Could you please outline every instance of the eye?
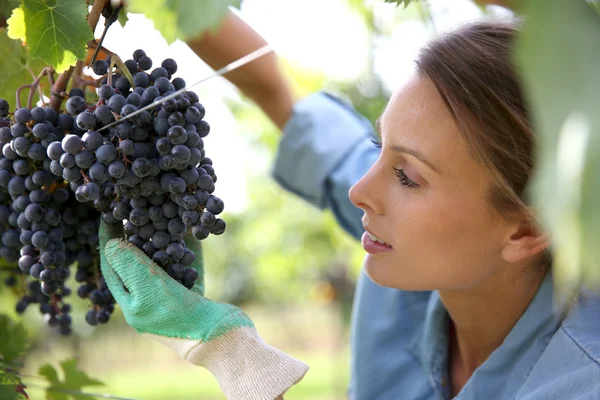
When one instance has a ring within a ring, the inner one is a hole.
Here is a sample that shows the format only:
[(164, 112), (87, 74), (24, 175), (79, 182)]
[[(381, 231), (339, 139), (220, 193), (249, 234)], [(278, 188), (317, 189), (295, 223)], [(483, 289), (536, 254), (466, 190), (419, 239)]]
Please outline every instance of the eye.
[(378, 140), (372, 139), (371, 140), (371, 141), (375, 147), (381, 149), (382, 147), (382, 142)]
[(404, 187), (412, 189), (419, 187), (419, 184), (416, 183), (406, 176), (406, 175), (402, 169), (399, 169), (394, 167), (393, 169), (395, 174), (398, 179), (399, 183)]

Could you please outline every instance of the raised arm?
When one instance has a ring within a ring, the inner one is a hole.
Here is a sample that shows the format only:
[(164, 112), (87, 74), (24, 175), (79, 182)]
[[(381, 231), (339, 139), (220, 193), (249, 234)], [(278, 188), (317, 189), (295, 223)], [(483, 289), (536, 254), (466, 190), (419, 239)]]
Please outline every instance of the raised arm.
[[(353, 109), (351, 105), (329, 94), (319, 92), (296, 101), (289, 85), (280, 68), (277, 56), (272, 53), (244, 66), (224, 76), (259, 106), (284, 134), (280, 143), (272, 173), (276, 180), (281, 186), (319, 208), (332, 210), (341, 226), (349, 233), (358, 239), (363, 232), (361, 220), (362, 212), (351, 203), (348, 197), (348, 189), (363, 176), (378, 157), (379, 152), (370, 141), (375, 137), (371, 123)], [(267, 44), (265, 40), (251, 27), (231, 12), (216, 33), (206, 35), (187, 42), (194, 52), (215, 70)]]
[[(294, 97), (290, 86), (283, 74), (276, 53), (270, 53), (235, 70), (223, 76), (234, 84), (245, 95), (258, 105), (277, 127), (282, 129), (291, 114), (294, 103)], [(217, 32), (204, 35), (188, 41), (188, 46), (203, 60), (212, 68), (216, 70), (267, 44), (262, 37), (239, 17), (230, 11)]]

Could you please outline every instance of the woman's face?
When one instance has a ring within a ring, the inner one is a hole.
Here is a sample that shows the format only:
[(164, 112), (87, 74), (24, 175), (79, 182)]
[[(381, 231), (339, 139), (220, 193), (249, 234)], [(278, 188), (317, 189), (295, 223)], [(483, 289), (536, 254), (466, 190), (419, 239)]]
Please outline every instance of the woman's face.
[[(382, 150), (379, 158), (363, 178), (350, 189), (350, 200), (364, 211), (363, 222), (366, 232), (363, 238), (363, 246), (368, 253), (365, 265), (366, 274), (379, 285), (408, 290), (452, 290), (473, 287), (500, 268), (504, 262), (501, 256), (501, 250), (513, 227), (506, 224), (492, 206), (488, 194), (493, 181), (491, 172), (474, 159), (452, 116), (431, 81), (427, 78), (415, 77), (401, 90), (393, 96), (378, 124), (381, 136)], [(373, 241), (374, 236), (387, 244), (383, 244)]]

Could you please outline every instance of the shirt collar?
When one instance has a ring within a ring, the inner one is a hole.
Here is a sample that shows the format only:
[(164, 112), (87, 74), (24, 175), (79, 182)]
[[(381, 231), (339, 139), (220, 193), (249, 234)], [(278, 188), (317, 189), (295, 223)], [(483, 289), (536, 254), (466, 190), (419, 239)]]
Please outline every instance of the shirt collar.
[[(547, 273), (530, 304), (503, 342), (473, 374), (461, 392), (460, 399), (471, 399), (477, 393), (504, 393), (513, 396), (526, 378), (530, 369), (537, 360), (553, 334), (558, 328), (560, 322), (553, 308), (553, 286), (551, 273)], [(447, 384), (446, 386), (448, 343), (449, 316), (439, 296), (439, 292), (434, 291), (430, 298), (422, 330), (414, 339), (411, 351), (421, 362), (429, 376), (430, 381), (434, 388), (442, 397), (447, 398)], [(510, 385), (506, 379), (510, 375)]]

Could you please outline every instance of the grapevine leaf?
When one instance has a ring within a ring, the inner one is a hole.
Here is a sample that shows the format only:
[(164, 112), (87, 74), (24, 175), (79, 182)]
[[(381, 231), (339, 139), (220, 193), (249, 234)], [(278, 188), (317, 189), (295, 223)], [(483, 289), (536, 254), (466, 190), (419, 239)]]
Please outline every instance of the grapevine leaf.
[(25, 387), (17, 375), (13, 373), (4, 370), (0, 367), (0, 399), (5, 400), (24, 400), (29, 398), (24, 391)]
[(105, 385), (101, 382), (93, 379), (77, 368), (77, 359), (71, 358), (60, 363), (61, 368), (63, 373), (64, 381), (60, 381), (58, 374), (55, 368), (48, 364), (40, 368), (39, 375), (45, 377), (51, 385), (47, 390), (47, 399), (50, 400), (86, 400), (90, 397), (76, 394), (74, 392), (81, 392), (82, 388), (88, 386), (100, 386)]
[(128, 21), (128, 16), (127, 12), (125, 8), (122, 8), (119, 13), (118, 18), (118, 22), (120, 23), (121, 27), (124, 27)]
[[(555, 264), (553, 268), (559, 294), (565, 296), (582, 285), (600, 288), (600, 250), (597, 243), (600, 232), (600, 214), (597, 209), (600, 192), (600, 116), (597, 109), (600, 81), (597, 77), (597, 67), (600, 63), (597, 39), (600, 35), (600, 17), (586, 1), (565, 2), (561, 0), (532, 0), (523, 3), (523, 14), (527, 15), (527, 22), (518, 43), (516, 61), (523, 74), (525, 86), (536, 122), (536, 130), (540, 136), (540, 151), (538, 158), (537, 173), (532, 186), (534, 204), (555, 245)], [(563, 186), (563, 182), (569, 182), (568, 187)], [(560, 53), (560, 61), (555, 57)]]
[(416, 0), (384, 0), (386, 4), (387, 3), (396, 4), (396, 6), (398, 6), (402, 5), (406, 8), (412, 2)]
[(24, 23), (27, 48), (32, 58), (40, 58), (54, 67), (57, 72), (61, 72), (75, 64), (77, 60), (85, 58), (88, 41), (93, 39), (93, 33), (86, 20), (87, 12), (86, 3), (80, 0), (23, 0)]
[(26, 39), (25, 24), (25, 18), (23, 10), (21, 7), (18, 7), (13, 9), (10, 17), (7, 21), (8, 29), (8, 37), (17, 40), (21, 40), (24, 44)]
[[(0, 71), (3, 71), (0, 75), (0, 97), (9, 101), (12, 111), (15, 106), (15, 94), (18, 87), (33, 82), (35, 77), (31, 74), (38, 75), (46, 65), (41, 59), (31, 59), (25, 48), (19, 41), (10, 39), (7, 34), (7, 29), (0, 29)], [(50, 87), (47, 79), (43, 79), (40, 85), (42, 90), (46, 90)], [(21, 92), (21, 100), (26, 99), (29, 92), (29, 88)]]
[(50, 383), (57, 382), (59, 381), (58, 373), (57, 372), (54, 367), (53, 367), (49, 364), (47, 364), (39, 368), (38, 374), (41, 376), (45, 377)]
[(236, 7), (240, 6), (241, 0), (130, 0), (128, 3), (128, 8), (130, 12), (136, 12), (144, 14), (153, 21), (156, 29), (159, 30), (168, 43), (173, 43), (176, 39), (185, 40), (190, 39), (205, 31), (216, 29), (228, 11), (229, 6)]
[(29, 345), (29, 340), (27, 331), (22, 323), (14, 321), (5, 315), (0, 315), (0, 361), (7, 363), (11, 363), (24, 353)]
[(20, 3), (19, 4), (19, 0), (1, 0), (0, 3), (0, 17), (8, 17), (11, 13), (13, 9), (19, 7)]

